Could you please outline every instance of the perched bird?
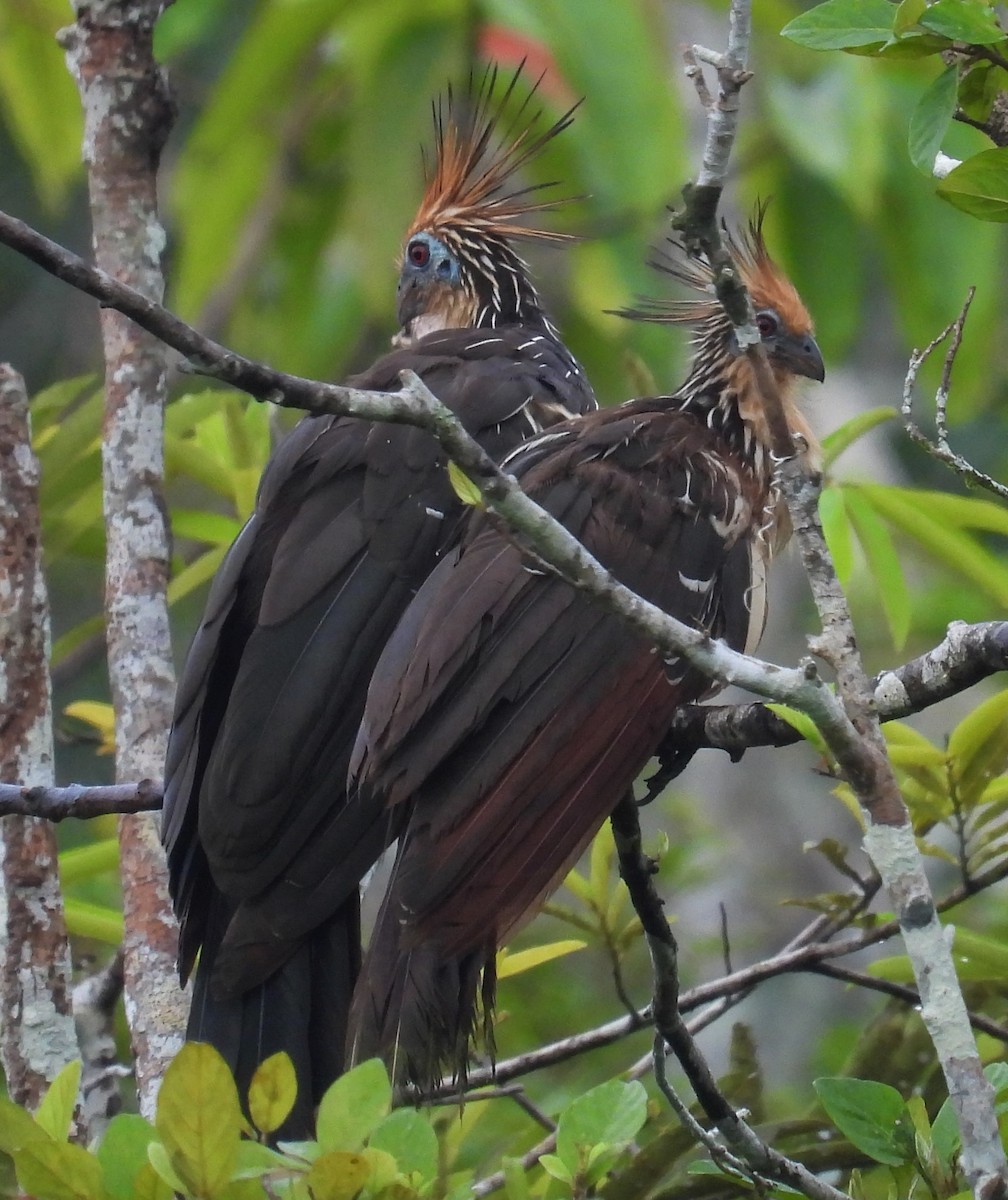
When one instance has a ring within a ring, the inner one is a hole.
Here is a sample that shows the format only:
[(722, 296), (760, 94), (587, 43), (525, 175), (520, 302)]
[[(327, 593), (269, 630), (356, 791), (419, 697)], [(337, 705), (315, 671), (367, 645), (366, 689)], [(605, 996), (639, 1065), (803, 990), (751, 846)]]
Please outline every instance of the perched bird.
[[(393, 874), (363, 966), (350, 1014), (350, 1058), (384, 1055), (397, 1079), (427, 1089), (448, 1072), (463, 1078), (471, 1045), (482, 1040), (490, 1051), (495, 954), (564, 876), (651, 757), (676, 707), (711, 690), (710, 681), (683, 660), (664, 662), (649, 643), (583, 593), (545, 572), (491, 522), (478, 518), (457, 549), (432, 573), (403, 618), (375, 668), (351, 768), (351, 804), (382, 802), (402, 827)], [(680, 259), (671, 271), (706, 293), (701, 300), (654, 306), (631, 315), (695, 327), (689, 376), (673, 395), (638, 400), (555, 427), (516, 452), (506, 464), (533, 498), (571, 531), (619, 580), (682, 621), (750, 651), (762, 632), (765, 609), (764, 567), (789, 530), (776, 489), (767, 422), (750, 361), (740, 352), (730, 323), (711, 291), (709, 269)], [(795, 289), (766, 252), (760, 212), (730, 247), (751, 295), (757, 322), (793, 431), (802, 436), (811, 463), (818, 460), (817, 442), (794, 402), (798, 377), (823, 380), (824, 367), (809, 315)]]
[[(254, 513), (231, 548), (215, 580), (181, 678), (166, 765), (163, 831), (174, 903), (181, 927), (179, 965), (183, 982), (197, 965), (188, 1038), (212, 1042), (234, 1068), (242, 1095), (258, 1062), (277, 1050), (291, 1054), (300, 1082), (298, 1104), (283, 1131), (287, 1137), (308, 1133), (312, 1106), (343, 1067), (346, 1015), (360, 960), (359, 881), (396, 836), (397, 814), (345, 801), (347, 768), (372, 668), (399, 617), (428, 573), (459, 537), (463, 507), (448, 481), (445, 455), (432, 437), (412, 427), (325, 416), (305, 418), (281, 446), (265, 470)], [(570, 112), (544, 130), (530, 93), (512, 116), (521, 70), (501, 89), (494, 68), (461, 95), (435, 105), (436, 160), (417, 217), (407, 233), (398, 288), (399, 347), (347, 383), (358, 388), (396, 390), (403, 369), (415, 371), (492, 455), (500, 457), (549, 424), (596, 407), (590, 384), (550, 323), (512, 239), (559, 236), (520, 222), (554, 204), (517, 180), (516, 173), (571, 121)]]

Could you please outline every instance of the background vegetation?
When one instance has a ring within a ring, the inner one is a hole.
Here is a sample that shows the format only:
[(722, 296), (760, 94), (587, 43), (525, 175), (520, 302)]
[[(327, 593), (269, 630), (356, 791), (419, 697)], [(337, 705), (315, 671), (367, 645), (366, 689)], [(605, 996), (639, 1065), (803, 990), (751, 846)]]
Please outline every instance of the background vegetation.
[[(533, 247), (533, 264), (557, 323), (606, 404), (677, 382), (688, 350), (676, 333), (625, 323), (603, 311), (669, 287), (645, 265), (683, 181), (692, 173), (701, 111), (680, 66), (679, 43), (722, 42), (725, 4), (601, 0), (177, 0), (158, 24), (157, 54), (169, 66), (179, 111), (162, 172), (169, 307), (221, 342), (293, 373), (338, 380), (378, 355), (392, 332), (396, 252), (422, 189), (420, 146), (429, 141), (431, 97), (481, 55), (549, 71), (541, 93), (550, 112), (585, 96), (575, 123), (533, 169), (573, 200), (553, 220), (581, 240), (566, 249)], [(945, 66), (935, 55), (914, 59), (818, 53), (779, 36), (803, 5), (769, 0), (756, 6), (755, 80), (747, 86), (732, 201), (739, 216), (770, 195), (767, 237), (815, 315), (830, 380), (809, 398), (814, 421), (824, 433), (871, 409), (898, 406), (909, 350), (926, 343), (957, 315), (969, 285), (977, 286), (949, 408), (956, 447), (991, 476), (1008, 478), (1005, 231), (945, 204), (907, 149), (911, 113)], [(101, 780), (100, 710), (72, 705), (107, 699), (101, 643), (100, 347), (95, 306), (9, 253), (0, 270), (0, 353), (27, 376), (43, 476), (45, 539), (53, 604), (61, 781)], [(775, 947), (805, 918), (796, 906), (827, 906), (846, 887), (844, 850), (803, 857), (803, 846), (838, 832), (854, 845), (858, 831), (815, 768), (815, 752), (802, 748), (748, 757), (741, 771), (693, 769), (650, 810), (654, 839), (665, 838), (660, 885), (682, 922), (687, 984), (719, 972), (722, 950), (717, 901), (726, 900), (732, 954), (746, 962)], [(898, 422), (882, 415), (832, 471), (822, 511), (871, 667), (902, 661), (939, 641), (948, 621), (1000, 618), (1008, 601), (1008, 508), (970, 493), (908, 441)], [(921, 1034), (913, 1014), (801, 977), (768, 987), (744, 1013), (749, 1029), (716, 1033), (711, 1044), (762, 1121), (820, 1116), (807, 1080), (850, 1067), (939, 1099), (916, 1063)], [(79, 102), (53, 34), (70, 16), (64, 0), (0, 0), (0, 206), (84, 254), (89, 244)], [(176, 565), (171, 592), (181, 659), (211, 574), (252, 506), (259, 474), (286, 418), (180, 375), (166, 421)], [(637, 1003), (647, 999), (647, 963), (604, 845), (525, 944), (579, 936), (585, 948), (505, 981), (498, 1041), (508, 1055), (622, 1012), (608, 969), (615, 958)], [(947, 748), (946, 739), (969, 708), (914, 723), (928, 734), (896, 733), (916, 817), (932, 839), (939, 879), (954, 880), (962, 862), (963, 816), (951, 780), (963, 781), (969, 747), (994, 746), (973, 777), (971, 803), (991, 805), (974, 847), (988, 865), (1000, 852), (1000, 814), (1007, 803), (1005, 705), (999, 697)], [(113, 825), (102, 820), (64, 831), (68, 915), (81, 963), (106, 956), (118, 938)], [(468, 1106), (460, 1124), (441, 1116), (468, 1163), (488, 1168), (537, 1140), (536, 1127), (518, 1106), (502, 1099)], [(972, 999), (1003, 1020), (1008, 903), (988, 892), (962, 917), (974, 933)], [(649, 1034), (528, 1080), (536, 1104), (552, 1113), (646, 1052)], [(769, 652), (795, 660), (811, 608), (784, 564)], [(960, 159), (990, 146), (981, 132), (955, 124), (941, 147)], [(672, 1149), (637, 1190), (662, 1192)], [(928, 409), (938, 368), (923, 371), (920, 410)], [(648, 1137), (674, 1139), (668, 1118), (654, 1116)]]

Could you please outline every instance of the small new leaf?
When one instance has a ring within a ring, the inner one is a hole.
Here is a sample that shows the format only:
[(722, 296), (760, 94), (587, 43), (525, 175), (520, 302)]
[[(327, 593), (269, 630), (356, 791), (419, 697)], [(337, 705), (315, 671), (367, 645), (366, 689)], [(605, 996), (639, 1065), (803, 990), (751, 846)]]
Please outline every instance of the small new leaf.
[(78, 1059), (63, 1067), (48, 1088), (35, 1114), (35, 1121), (56, 1141), (66, 1141), (69, 1135), (74, 1113), (76, 1106), (82, 1066)]
[(981, 152), (966, 160), (953, 170), (938, 184), (936, 193), (956, 208), (982, 220), (1001, 223), (1008, 221), (1008, 148), (1001, 147)]
[(1004, 39), (1005, 33), (1000, 27), (993, 9), (987, 0), (937, 0), (934, 4), (929, 5), (921, 15), (918, 22), (923, 27), (952, 40), (977, 45), (991, 45)]
[(482, 509), (484, 506), (482, 496), (477, 485), (452, 461), (448, 462), (448, 472), (449, 480), (454, 491), (463, 504)]

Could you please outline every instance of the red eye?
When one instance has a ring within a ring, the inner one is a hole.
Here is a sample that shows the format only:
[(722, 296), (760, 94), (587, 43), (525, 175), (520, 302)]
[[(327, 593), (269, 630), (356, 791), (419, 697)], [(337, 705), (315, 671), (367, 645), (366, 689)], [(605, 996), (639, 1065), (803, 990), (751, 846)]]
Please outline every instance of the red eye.
[(428, 246), (422, 241), (414, 241), (408, 246), (407, 253), (409, 260), (414, 266), (421, 267), (425, 266), (428, 262), (430, 257), (430, 251)]
[(769, 311), (762, 311), (757, 313), (755, 319), (757, 327), (762, 338), (770, 337), (777, 333), (779, 328), (779, 323), (775, 314)]

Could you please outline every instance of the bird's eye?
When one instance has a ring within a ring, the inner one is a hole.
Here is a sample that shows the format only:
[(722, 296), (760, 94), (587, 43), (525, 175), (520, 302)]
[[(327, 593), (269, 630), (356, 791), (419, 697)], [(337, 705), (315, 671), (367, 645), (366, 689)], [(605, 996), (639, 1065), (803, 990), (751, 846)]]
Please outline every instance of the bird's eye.
[(408, 246), (407, 253), (409, 260), (414, 266), (421, 267), (426, 266), (430, 258), (430, 248), (422, 241), (417, 240), (413, 242)]
[(778, 332), (779, 328), (779, 322), (775, 313), (765, 310), (757, 313), (755, 319), (757, 327), (762, 338), (766, 338), (772, 336)]

